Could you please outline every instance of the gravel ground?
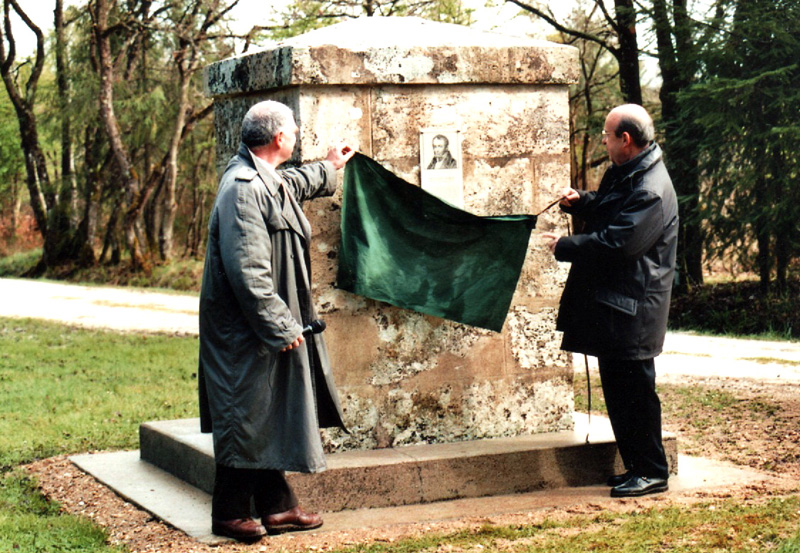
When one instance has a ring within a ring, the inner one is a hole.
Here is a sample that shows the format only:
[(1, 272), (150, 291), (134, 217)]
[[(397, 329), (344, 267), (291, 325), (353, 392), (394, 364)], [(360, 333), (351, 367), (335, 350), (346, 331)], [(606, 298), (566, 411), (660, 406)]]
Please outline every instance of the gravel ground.
[[(594, 514), (600, 511), (632, 512), (651, 507), (692, 504), (702, 501), (734, 499), (743, 504), (759, 502), (769, 497), (800, 493), (800, 385), (792, 385), (714, 378), (688, 378), (681, 384), (734, 395), (740, 402), (726, 411), (696, 409), (689, 413), (677, 412), (670, 408), (673, 392), (668, 388), (663, 391), (665, 429), (678, 435), (680, 451), (758, 469), (771, 476), (763, 482), (752, 484), (745, 482), (732, 486), (705, 491), (674, 492), (641, 498), (604, 502), (587, 502), (564, 507), (485, 518), (468, 518), (436, 523), (425, 521), (409, 525), (399, 525), (353, 531), (287, 535), (265, 538), (251, 545), (233, 543), (215, 546), (201, 544), (123, 500), (113, 492), (72, 465), (66, 457), (51, 458), (31, 464), (28, 468), (38, 479), (43, 493), (51, 499), (59, 502), (65, 512), (88, 517), (107, 530), (110, 543), (126, 545), (133, 552), (214, 552), (223, 553), (242, 551), (324, 551), (361, 544), (380, 542), (389, 543), (405, 538), (433, 533), (444, 534), (467, 529), (478, 529), (486, 524), (503, 525), (532, 524)], [(447, 551), (460, 553), (456, 546)]]

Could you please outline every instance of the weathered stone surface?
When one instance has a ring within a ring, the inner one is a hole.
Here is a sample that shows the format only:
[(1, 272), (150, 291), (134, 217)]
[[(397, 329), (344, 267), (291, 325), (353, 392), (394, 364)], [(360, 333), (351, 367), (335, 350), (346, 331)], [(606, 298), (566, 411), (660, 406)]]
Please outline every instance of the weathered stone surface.
[[(370, 19), (313, 32), (258, 54), (223, 62), (209, 69), (209, 88), (215, 96), (218, 162), (222, 167), (238, 147), (240, 122), (248, 107), (264, 98), (282, 101), (294, 109), (301, 133), (291, 163), (303, 163), (324, 157), (331, 144), (342, 139), (412, 183), (420, 184), (420, 129), (443, 127), (461, 131), (465, 208), (481, 216), (539, 212), (569, 183), (569, 113), (567, 83), (576, 80), (576, 55), (572, 48), (496, 35), (410, 18)], [(331, 198), (315, 200), (304, 206), (314, 229), (311, 250), (314, 290), (318, 311), (328, 324), (326, 336), (350, 434), (323, 431), (327, 451), (448, 442), (566, 430), (573, 424), (572, 370), (569, 356), (559, 349), (560, 337), (554, 330), (556, 307), (565, 273), (534, 236), (503, 332), (491, 332), (400, 309), (338, 290), (335, 286), (340, 230), (341, 190)], [(567, 233), (567, 220), (554, 209), (540, 217), (538, 229)]]
[[(375, 508), (490, 495), (505, 495), (542, 489), (600, 484), (611, 474), (624, 471), (608, 420), (593, 420), (591, 426), (591, 444), (585, 441), (589, 428), (584, 415), (575, 430), (543, 434), (362, 451), (346, 451), (327, 455), (328, 470), (314, 474), (286, 473), (289, 482), (304, 504), (328, 513), (349, 509)], [(214, 468), (212, 436), (199, 432), (199, 418), (145, 423), (140, 427), (141, 443), (141, 460), (158, 467), (209, 493), (214, 489)], [(71, 458), (82, 468), (108, 482), (102, 475), (110, 472), (97, 461), (98, 455), (92, 454)], [(671, 474), (677, 474), (678, 460), (675, 436), (665, 433), (664, 443)], [(115, 474), (119, 485), (114, 487), (130, 498), (130, 478)], [(148, 498), (153, 486), (152, 478), (147, 480), (140, 498)]]
[(208, 95), (217, 96), (263, 91), (292, 86), (317, 85), (432, 84), (480, 83), (533, 84), (570, 84), (578, 81), (577, 50), (562, 45), (487, 32), (479, 32), (457, 25), (434, 22), (416, 18), (372, 17), (351, 20), (281, 42), (276, 47), (247, 54), (212, 64), (205, 70)]

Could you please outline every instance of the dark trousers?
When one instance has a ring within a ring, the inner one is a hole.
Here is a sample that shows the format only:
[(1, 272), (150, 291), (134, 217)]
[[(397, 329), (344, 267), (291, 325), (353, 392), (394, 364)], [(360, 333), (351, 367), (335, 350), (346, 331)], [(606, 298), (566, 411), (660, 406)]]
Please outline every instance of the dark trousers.
[(212, 518), (221, 521), (253, 517), (255, 507), (255, 515), (261, 517), (286, 511), (298, 506), (298, 500), (284, 476), (283, 471), (264, 469), (243, 469), (228, 467), (217, 464), (214, 489), (212, 496)]
[(627, 470), (639, 476), (663, 478), (668, 478), (669, 474), (668, 466), (662, 440), (661, 415), (661, 404), (656, 392), (654, 360), (619, 360), (604, 358), (598, 358), (602, 386), (608, 413), (621, 457)]

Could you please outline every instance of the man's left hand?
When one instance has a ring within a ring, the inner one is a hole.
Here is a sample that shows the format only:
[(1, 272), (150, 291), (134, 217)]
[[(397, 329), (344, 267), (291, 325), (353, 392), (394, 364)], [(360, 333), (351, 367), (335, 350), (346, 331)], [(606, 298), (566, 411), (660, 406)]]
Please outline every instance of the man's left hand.
[(356, 151), (346, 144), (342, 143), (331, 148), (327, 155), (326, 160), (329, 161), (333, 164), (334, 168), (338, 170), (344, 167), (347, 162), (352, 158)]
[(561, 238), (561, 235), (553, 233), (542, 233), (541, 235), (545, 240), (545, 245), (550, 249), (551, 253), (555, 253), (555, 249), (559, 239)]
[(297, 338), (290, 344), (281, 349), (280, 352), (285, 352), (294, 349), (298, 348), (304, 341), (304, 337), (301, 335)]

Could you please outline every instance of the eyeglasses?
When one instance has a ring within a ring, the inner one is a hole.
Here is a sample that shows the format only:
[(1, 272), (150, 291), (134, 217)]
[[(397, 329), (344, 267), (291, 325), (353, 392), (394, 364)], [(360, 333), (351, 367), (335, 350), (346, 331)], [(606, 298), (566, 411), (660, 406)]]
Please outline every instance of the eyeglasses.
[(604, 128), (601, 132), (601, 136), (604, 138), (614, 134), (614, 133), (606, 131)]

